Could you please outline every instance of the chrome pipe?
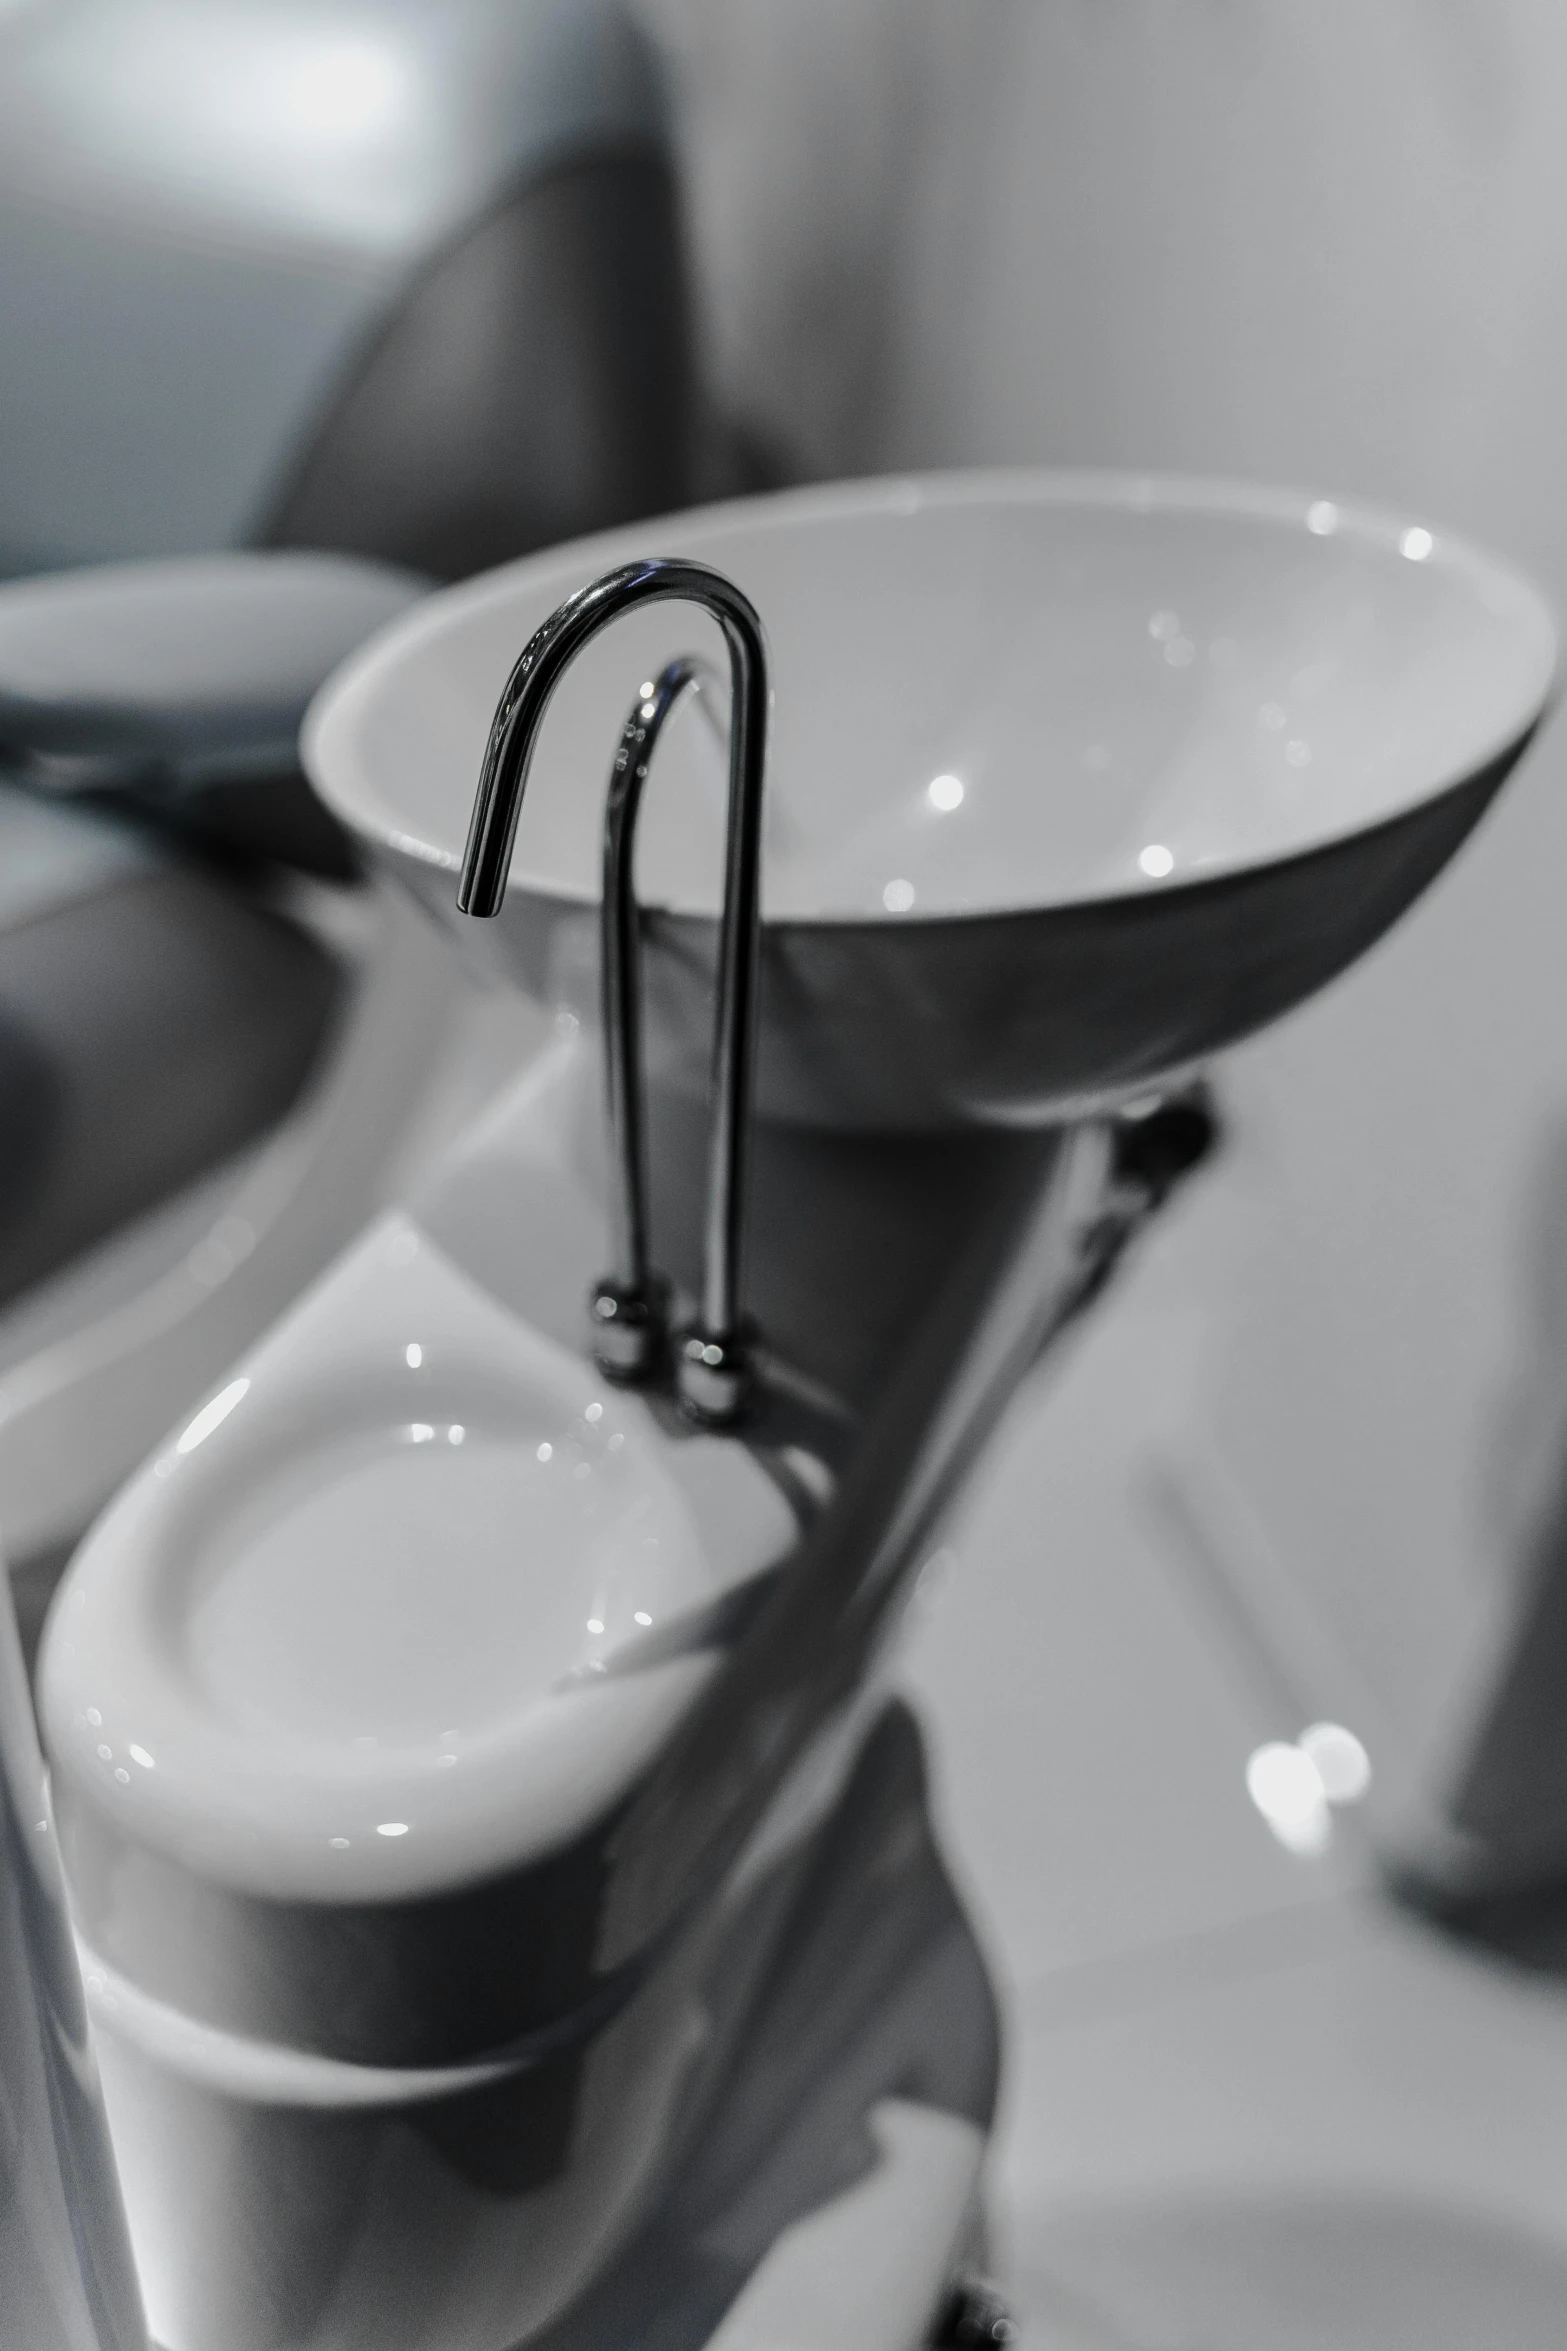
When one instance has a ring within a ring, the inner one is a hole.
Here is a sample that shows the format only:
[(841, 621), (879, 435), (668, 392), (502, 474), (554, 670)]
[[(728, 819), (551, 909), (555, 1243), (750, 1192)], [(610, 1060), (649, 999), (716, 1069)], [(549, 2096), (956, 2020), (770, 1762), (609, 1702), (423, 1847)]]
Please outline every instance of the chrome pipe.
[[(682, 1406), (694, 1420), (726, 1426), (742, 1413), (750, 1386), (752, 1345), (741, 1296), (747, 1140), (750, 1125), (760, 928), (760, 845), (769, 695), (764, 638), (759, 617), (743, 592), (714, 568), (691, 560), (651, 558), (611, 572), (566, 600), (525, 645), (497, 705), (481, 768), (457, 898), (458, 911), (479, 918), (494, 917), (503, 903), (527, 778), (549, 700), (571, 662), (605, 626), (643, 603), (659, 600), (691, 601), (712, 614), (726, 639), (732, 682), (727, 833), (712, 1063), (711, 1110), (702, 1300), (698, 1321), (678, 1339), (675, 1376)], [(613, 1216), (621, 1230), (629, 1229), (633, 1210), (623, 1191)], [(612, 1064), (625, 1053), (625, 1029), (616, 1041), (605, 1036)]]
[(642, 1040), (641, 961), (634, 879), (635, 834), (643, 793), (663, 727), (686, 691), (712, 682), (708, 665), (691, 655), (670, 661), (631, 707), (614, 760), (606, 803), (600, 933), (601, 1009), (612, 1176), (609, 1201), (613, 1270), (595, 1285), (590, 1306), (595, 1357), (608, 1376), (633, 1383), (653, 1376), (663, 1359), (667, 1343), (667, 1283), (650, 1266)]

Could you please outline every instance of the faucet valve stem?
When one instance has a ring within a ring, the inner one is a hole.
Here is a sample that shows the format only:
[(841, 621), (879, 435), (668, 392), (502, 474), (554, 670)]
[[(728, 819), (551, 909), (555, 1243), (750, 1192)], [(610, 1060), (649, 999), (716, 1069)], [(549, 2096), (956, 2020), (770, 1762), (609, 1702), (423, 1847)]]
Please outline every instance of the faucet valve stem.
[(752, 1331), (746, 1326), (724, 1337), (697, 1326), (682, 1332), (677, 1343), (675, 1374), (678, 1399), (688, 1419), (702, 1426), (731, 1426), (742, 1410), (753, 1378)]
[[(479, 780), (458, 892), (458, 910), (483, 919), (500, 913), (528, 773), (547, 703), (576, 654), (606, 625), (643, 602), (671, 599), (696, 603), (717, 620), (730, 656), (729, 783), (722, 909), (719, 931), (701, 1321), (678, 1341), (675, 1382), (682, 1409), (702, 1426), (730, 1426), (741, 1417), (751, 1388), (753, 1349), (740, 1303), (746, 1167), (760, 938), (761, 817), (769, 702), (765, 644), (758, 614), (734, 583), (704, 563), (678, 559), (645, 559), (610, 572), (566, 600), (524, 646), (496, 708)], [(609, 1205), (615, 1270), (595, 1283), (589, 1300), (593, 1354), (604, 1375), (630, 1384), (652, 1377), (666, 1362), (666, 1287), (650, 1269), (642, 1095), (640, 954), (632, 866), (637, 813), (660, 731), (682, 694), (702, 680), (704, 664), (688, 654), (670, 662), (645, 689), (624, 725), (610, 780), (605, 821), (601, 945), (607, 1108), (612, 1161)]]
[(634, 1288), (606, 1276), (594, 1286), (589, 1303), (592, 1351), (599, 1369), (611, 1380), (624, 1385), (644, 1385), (656, 1377), (664, 1364), (668, 1336), (666, 1287), (653, 1278), (646, 1287)]

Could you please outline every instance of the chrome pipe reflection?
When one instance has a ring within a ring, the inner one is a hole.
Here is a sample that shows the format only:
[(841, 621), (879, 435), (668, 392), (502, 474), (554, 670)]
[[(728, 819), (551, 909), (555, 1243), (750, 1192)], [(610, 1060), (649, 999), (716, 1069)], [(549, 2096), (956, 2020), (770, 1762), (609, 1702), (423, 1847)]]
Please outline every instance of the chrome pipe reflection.
[(635, 836), (642, 795), (664, 725), (687, 690), (716, 683), (708, 666), (692, 655), (670, 661), (635, 702), (627, 718), (613, 764), (606, 805), (601, 908), (601, 1007), (612, 1174), (610, 1204), (613, 1271), (595, 1286), (591, 1306), (595, 1357), (609, 1376), (629, 1381), (647, 1379), (659, 1366), (667, 1344), (667, 1284), (650, 1265), (642, 1042), (641, 964), (634, 876)]
[(479, 918), (495, 916), (503, 902), (527, 778), (549, 699), (576, 655), (610, 622), (647, 601), (692, 601), (712, 615), (724, 634), (732, 676), (727, 834), (712, 1065), (712, 1098), (701, 1312), (677, 1347), (676, 1379), (683, 1406), (693, 1418), (718, 1425), (733, 1421), (743, 1410), (750, 1384), (751, 1344), (741, 1300), (746, 1154), (751, 1099), (758, 960), (761, 819), (769, 693), (760, 617), (736, 585), (708, 565), (684, 559), (651, 559), (620, 567), (566, 600), (524, 647), (497, 707), (483, 759), (458, 892), (458, 910)]

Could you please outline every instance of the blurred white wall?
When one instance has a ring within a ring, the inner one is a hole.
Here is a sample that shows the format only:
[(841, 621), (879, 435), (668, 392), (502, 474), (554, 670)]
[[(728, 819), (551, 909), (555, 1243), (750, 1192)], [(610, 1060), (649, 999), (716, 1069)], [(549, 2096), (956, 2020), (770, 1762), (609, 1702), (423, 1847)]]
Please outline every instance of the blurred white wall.
[[(922, 0), (644, 0), (677, 74), (714, 373), (733, 409), (807, 475), (1002, 461), (1123, 464), (1272, 477), (1407, 505), (1513, 553), (1567, 605), (1567, 18), (1548, 0)], [(1430, 901), (1355, 975), (1236, 1063), (1230, 1078), (1237, 1246), (1214, 1286), (1208, 1368), (1189, 1401), (1190, 1475), (1230, 1489), (1218, 1516), (1251, 1529), (1229, 1571), (1293, 1584), (1378, 1721), (1385, 1790), (1440, 1783), (1567, 1449), (1567, 734), (1556, 731)]]

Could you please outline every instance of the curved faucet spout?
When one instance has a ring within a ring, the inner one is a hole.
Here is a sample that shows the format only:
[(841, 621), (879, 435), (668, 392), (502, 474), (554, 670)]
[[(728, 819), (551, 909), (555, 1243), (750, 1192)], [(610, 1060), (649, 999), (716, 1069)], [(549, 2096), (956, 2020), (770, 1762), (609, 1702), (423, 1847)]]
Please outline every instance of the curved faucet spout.
[[(482, 765), (457, 898), (459, 910), (479, 918), (496, 915), (503, 901), (527, 777), (548, 702), (574, 657), (609, 623), (645, 601), (677, 600), (695, 603), (715, 617), (726, 639), (732, 678), (727, 834), (712, 1068), (712, 1115), (701, 1318), (682, 1338), (676, 1355), (681, 1401), (693, 1418), (722, 1425), (738, 1416), (749, 1388), (750, 1354), (740, 1295), (746, 1147), (749, 1121), (758, 964), (761, 818), (769, 698), (765, 646), (759, 616), (736, 585), (707, 564), (681, 559), (647, 559), (609, 573), (565, 601), (524, 647), (496, 709)], [(607, 1036), (613, 1087), (620, 1040)], [(617, 992), (610, 990), (605, 1005), (613, 1019)], [(629, 1200), (621, 1203), (622, 1222), (635, 1212)]]

